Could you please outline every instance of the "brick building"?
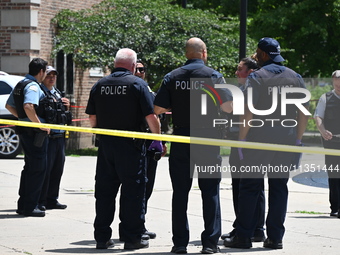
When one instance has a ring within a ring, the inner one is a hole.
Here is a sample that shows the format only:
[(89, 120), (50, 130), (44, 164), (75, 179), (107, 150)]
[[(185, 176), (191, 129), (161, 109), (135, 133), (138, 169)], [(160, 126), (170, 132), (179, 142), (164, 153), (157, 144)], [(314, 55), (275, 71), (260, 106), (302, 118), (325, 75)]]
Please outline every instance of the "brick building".
[[(89, 7), (102, 1), (100, 0), (86, 0), (82, 1), (76, 0), (0, 0), (0, 70), (10, 74), (25, 75), (28, 71), (28, 65), (32, 58), (37, 57), (41, 57), (57, 68), (59, 74), (57, 86), (61, 91), (65, 91), (73, 106), (72, 110), (73, 114), (76, 119), (86, 119), (85, 109), (83, 108), (86, 104), (90, 89), (100, 76), (97, 72), (83, 71), (75, 66), (72, 60), (72, 55), (66, 55), (60, 51), (54, 59), (51, 58), (51, 53), (54, 41), (53, 40), (57, 28), (51, 23), (51, 19), (62, 9), (66, 9), (77, 10)], [(84, 133), (71, 133), (68, 146), (74, 148), (85, 148), (93, 145), (93, 135)], [(76, 126), (89, 126), (88, 120), (83, 120), (72, 123)]]

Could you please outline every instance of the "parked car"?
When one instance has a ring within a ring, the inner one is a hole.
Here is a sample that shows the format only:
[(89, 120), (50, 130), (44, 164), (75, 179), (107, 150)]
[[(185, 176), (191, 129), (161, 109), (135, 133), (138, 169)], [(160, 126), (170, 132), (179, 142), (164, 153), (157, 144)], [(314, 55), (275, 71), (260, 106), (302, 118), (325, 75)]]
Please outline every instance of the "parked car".
[[(16, 133), (14, 126), (8, 125), (0, 124), (0, 158), (4, 159), (15, 158), (21, 151), (21, 146), (19, 137)], [(0, 71), (0, 119), (11, 119), (15, 120), (17, 118), (11, 114), (5, 107), (6, 102), (11, 92), (18, 82), (24, 78), (23, 76), (11, 75), (4, 72)]]

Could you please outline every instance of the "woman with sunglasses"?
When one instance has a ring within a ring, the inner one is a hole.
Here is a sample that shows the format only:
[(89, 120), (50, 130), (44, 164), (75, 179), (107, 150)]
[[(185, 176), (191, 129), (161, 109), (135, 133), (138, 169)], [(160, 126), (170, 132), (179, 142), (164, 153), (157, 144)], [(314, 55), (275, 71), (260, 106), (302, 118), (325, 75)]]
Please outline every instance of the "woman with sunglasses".
[[(157, 156), (154, 152), (148, 151), (147, 152), (146, 157), (146, 161), (147, 165), (146, 170), (147, 179), (145, 195), (145, 215), (147, 212), (147, 205), (148, 201), (151, 196), (153, 190), (155, 179), (157, 164), (157, 163), (160, 158), (160, 154), (158, 159), (154, 157)], [(135, 75), (139, 77), (144, 80), (145, 80), (146, 72), (146, 65), (139, 59), (136, 66)], [(156, 238), (156, 233), (148, 231), (145, 227), (145, 233), (143, 234), (149, 236), (150, 240)], [(152, 140), (146, 140), (146, 148), (149, 148), (150, 144), (151, 144)], [(151, 89), (148, 90), (155, 95), (155, 93), (151, 91)], [(146, 127), (146, 128), (148, 132), (148, 127)]]

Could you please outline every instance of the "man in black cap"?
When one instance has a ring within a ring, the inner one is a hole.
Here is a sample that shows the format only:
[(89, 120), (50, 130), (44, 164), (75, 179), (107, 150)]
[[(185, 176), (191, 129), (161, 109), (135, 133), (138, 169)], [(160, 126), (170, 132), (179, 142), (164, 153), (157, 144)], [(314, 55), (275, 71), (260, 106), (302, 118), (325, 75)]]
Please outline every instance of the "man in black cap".
[[(245, 99), (247, 103), (250, 96), (252, 100), (252, 112), (245, 104), (245, 114), (240, 118), (240, 122), (246, 123), (240, 126), (239, 140), (264, 143), (292, 145), (300, 145), (303, 133), (306, 127), (308, 119), (308, 111), (295, 105), (287, 105), (285, 116), (281, 111), (281, 93), (283, 88), (305, 88), (302, 77), (294, 71), (280, 64), (284, 59), (280, 54), (280, 45), (275, 39), (266, 37), (260, 40), (256, 51), (258, 62), (262, 67), (249, 75), (246, 82)], [(287, 183), (294, 156), (294, 153), (289, 152), (271, 151), (239, 148), (239, 154), (243, 169), (257, 169), (257, 171), (242, 172), (239, 187), (239, 204), (237, 217), (235, 223), (236, 235), (224, 241), (225, 247), (242, 248), (248, 248), (252, 247), (251, 239), (256, 227), (258, 216), (256, 215), (258, 199), (261, 193), (264, 175), (268, 173), (269, 195), (269, 207), (266, 222), (266, 230), (268, 238), (264, 242), (264, 248), (283, 249), (282, 241), (285, 230), (284, 225), (287, 207), (288, 193)], [(286, 93), (287, 98), (296, 100), (304, 97), (303, 93)], [(304, 107), (308, 105), (308, 99), (302, 99)], [(268, 112), (263, 115), (264, 110)], [(263, 123), (258, 126), (258, 122)], [(277, 107), (274, 110), (275, 103)]]

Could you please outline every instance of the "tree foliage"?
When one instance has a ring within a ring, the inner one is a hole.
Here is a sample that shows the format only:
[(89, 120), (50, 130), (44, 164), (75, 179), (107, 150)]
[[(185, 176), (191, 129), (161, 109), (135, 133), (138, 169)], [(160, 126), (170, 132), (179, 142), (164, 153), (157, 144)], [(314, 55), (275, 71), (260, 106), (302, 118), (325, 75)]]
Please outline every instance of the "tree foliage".
[(292, 0), (279, 1), (273, 0), (258, 0), (258, 8), (249, 29), (251, 36), (255, 38), (260, 38), (264, 36), (274, 37), (281, 43), (281, 47), (284, 51), (283, 56), (288, 60), (289, 66), (293, 68), (304, 76), (310, 77), (319, 75), (323, 77), (329, 77), (333, 70), (339, 69), (340, 51), (338, 39), (340, 35), (339, 25), (340, 21), (340, 0), (306, 0), (302, 1)]
[[(282, 1), (272, 0), (248, 0), (248, 36), (252, 38), (256, 41), (265, 36), (274, 37), (281, 43), (282, 54), (286, 60), (285, 64), (297, 71), (306, 77), (313, 77), (318, 76), (325, 77), (329, 77), (333, 70), (339, 69), (340, 53), (340, 49), (338, 41), (340, 34), (339, 26), (340, 20), (340, 0), (286, 0)], [(240, 4), (241, 0), (187, 0), (188, 8), (200, 8), (204, 10), (208, 10), (228, 16), (238, 17), (240, 14)], [(181, 3), (181, 0), (175, 0), (172, 2)]]
[[(232, 16), (236, 17), (239, 16), (240, 12), (240, 4), (241, 0), (187, 0), (187, 8), (192, 8), (213, 11), (211, 12), (222, 14), (226, 16)], [(248, 13), (250, 14), (254, 13), (256, 11), (258, 3), (258, 0), (249, 0), (247, 1)], [(174, 0), (173, 3), (180, 4), (182, 3), (182, 0)]]
[(219, 16), (202, 10), (184, 9), (176, 5), (172, 5), (165, 1), (159, 0), (150, 1), (146, 0), (106, 0), (92, 8), (79, 11), (63, 10), (57, 14), (53, 21), (59, 28), (59, 32), (56, 37), (55, 53), (62, 49), (65, 53), (73, 53), (75, 63), (82, 68), (99, 67), (107, 67), (112, 68), (115, 54), (121, 48), (130, 48), (135, 50), (140, 58), (148, 64), (148, 80), (151, 85), (159, 84), (163, 76), (171, 70), (185, 63), (184, 49), (185, 41), (194, 36), (201, 38), (208, 46), (208, 63), (211, 67), (220, 71), (227, 77), (233, 77), (238, 58), (238, 52), (239, 40), (237, 19), (221, 20)]

